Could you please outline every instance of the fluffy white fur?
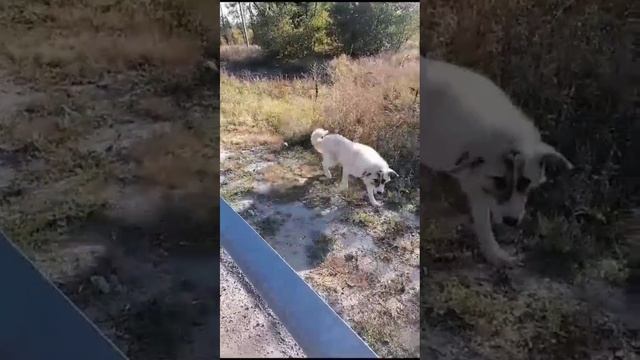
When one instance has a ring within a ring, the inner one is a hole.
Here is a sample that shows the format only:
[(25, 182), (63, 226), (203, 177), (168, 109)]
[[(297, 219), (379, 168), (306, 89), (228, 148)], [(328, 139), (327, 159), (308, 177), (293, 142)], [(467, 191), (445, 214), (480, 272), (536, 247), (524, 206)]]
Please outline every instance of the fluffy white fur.
[(491, 223), (504, 223), (514, 227), (523, 218), (528, 192), (545, 181), (545, 169), (549, 164), (571, 169), (571, 163), (549, 145), (543, 142), (535, 125), (517, 108), (503, 91), (488, 78), (464, 68), (448, 63), (421, 58), (421, 163), (434, 170), (448, 172), (458, 180), (469, 201), (474, 229), (482, 251), (487, 260), (496, 265), (514, 265), (516, 260), (499, 247), (493, 234)]
[(385, 160), (372, 148), (366, 145), (352, 141), (339, 134), (329, 134), (329, 131), (320, 128), (313, 131), (311, 135), (311, 142), (314, 147), (322, 156), (322, 164), (325, 176), (328, 178), (333, 178), (329, 169), (339, 164), (342, 168), (342, 178), (339, 189), (343, 191), (348, 189), (348, 181), (349, 175), (360, 178), (364, 182), (370, 203), (375, 206), (379, 206), (382, 204), (375, 199), (374, 194), (381, 195), (384, 193), (385, 184), (389, 182), (391, 175), (398, 176), (396, 172), (390, 168)]

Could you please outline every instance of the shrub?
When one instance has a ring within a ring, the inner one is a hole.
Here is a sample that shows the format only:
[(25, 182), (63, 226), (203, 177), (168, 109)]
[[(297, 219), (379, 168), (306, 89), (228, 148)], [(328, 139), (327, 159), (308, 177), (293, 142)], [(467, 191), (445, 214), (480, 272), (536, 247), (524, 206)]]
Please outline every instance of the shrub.
[(335, 3), (331, 12), (334, 24), (333, 32), (341, 46), (342, 53), (357, 56), (373, 55), (388, 50), (397, 50), (406, 43), (412, 34), (412, 30), (417, 27), (417, 13), (412, 4), (382, 3), (350, 2), (348, 3)]
[(408, 3), (311, 3), (275, 3), (255, 5), (256, 15), (252, 25), (255, 35), (255, 40), (269, 55), (282, 59), (292, 59), (315, 55), (333, 55), (346, 54), (354, 56), (363, 56), (374, 55), (387, 50), (398, 50), (417, 30), (419, 22), (416, 4)]
[(257, 6), (256, 16), (252, 25), (256, 44), (260, 45), (268, 54), (277, 58), (288, 59), (305, 57), (311, 55), (329, 53), (333, 46), (333, 42), (329, 35), (329, 29), (331, 21), (328, 10), (330, 4), (324, 3), (267, 3)]

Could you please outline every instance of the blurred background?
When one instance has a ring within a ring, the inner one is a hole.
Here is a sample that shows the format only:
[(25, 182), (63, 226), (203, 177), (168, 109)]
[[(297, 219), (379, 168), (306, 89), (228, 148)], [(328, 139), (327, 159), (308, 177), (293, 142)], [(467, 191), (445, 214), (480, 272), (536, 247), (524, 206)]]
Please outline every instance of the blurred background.
[(27, 1), (6, 0), (0, 5), (0, 227), (131, 359), (191, 359), (215, 357), (217, 333), (217, 281), (218, 117), (218, 88), (219, 4), (213, 1), (150, 1), (82, 0)]
[(557, 147), (578, 168), (572, 174), (558, 178), (536, 191), (530, 199), (526, 222), (520, 232), (497, 235), (500, 241), (525, 258), (525, 268), (503, 274), (486, 268), (475, 258), (471, 260), (475, 242), (472, 235), (458, 229), (459, 221), (433, 207), (424, 209), (422, 252), (431, 270), (424, 282), (423, 348), (431, 358), (523, 359), (528, 358), (563, 359), (632, 359), (638, 357), (640, 325), (637, 320), (640, 309), (639, 163), (636, 156), (640, 145), (637, 92), (631, 82), (638, 76), (633, 56), (631, 5), (623, 1), (480, 1), (455, 3), (439, 0), (429, 0), (422, 3), (421, 11), (423, 50), (428, 56), (471, 68), (487, 76), (504, 89), (540, 129), (544, 140)]

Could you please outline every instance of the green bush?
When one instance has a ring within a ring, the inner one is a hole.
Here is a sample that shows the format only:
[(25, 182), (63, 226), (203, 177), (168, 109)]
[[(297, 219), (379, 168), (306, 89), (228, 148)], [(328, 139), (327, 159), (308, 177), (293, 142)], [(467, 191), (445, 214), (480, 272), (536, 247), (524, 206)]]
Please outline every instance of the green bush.
[(343, 53), (355, 56), (364, 56), (373, 55), (388, 50), (398, 50), (412, 35), (412, 29), (419, 26), (418, 15), (412, 4), (351, 2), (347, 3), (335, 3), (332, 9), (332, 16), (334, 23), (333, 31), (340, 44)]
[(388, 50), (398, 50), (418, 29), (419, 21), (416, 3), (305, 3), (264, 3), (255, 5), (256, 12), (251, 25), (255, 35), (255, 42), (264, 49), (267, 54), (280, 59), (288, 59), (301, 58), (312, 55), (334, 55), (345, 54), (355, 56), (364, 56), (373, 55)]
[(268, 54), (277, 58), (290, 59), (331, 52), (333, 42), (329, 35), (331, 22), (328, 3), (265, 3), (256, 5), (256, 15), (252, 24), (255, 42)]

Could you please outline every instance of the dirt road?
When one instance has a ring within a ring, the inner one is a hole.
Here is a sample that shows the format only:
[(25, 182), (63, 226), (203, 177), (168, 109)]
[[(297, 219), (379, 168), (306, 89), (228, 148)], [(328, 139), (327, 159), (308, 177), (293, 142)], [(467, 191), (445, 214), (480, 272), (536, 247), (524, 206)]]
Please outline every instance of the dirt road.
[(238, 358), (252, 358), (261, 357), (278, 358), (305, 357), (304, 353), (284, 327), (256, 292), (255, 288), (251, 285), (234, 262), (225, 251), (221, 249), (220, 256), (220, 350), (221, 357)]

